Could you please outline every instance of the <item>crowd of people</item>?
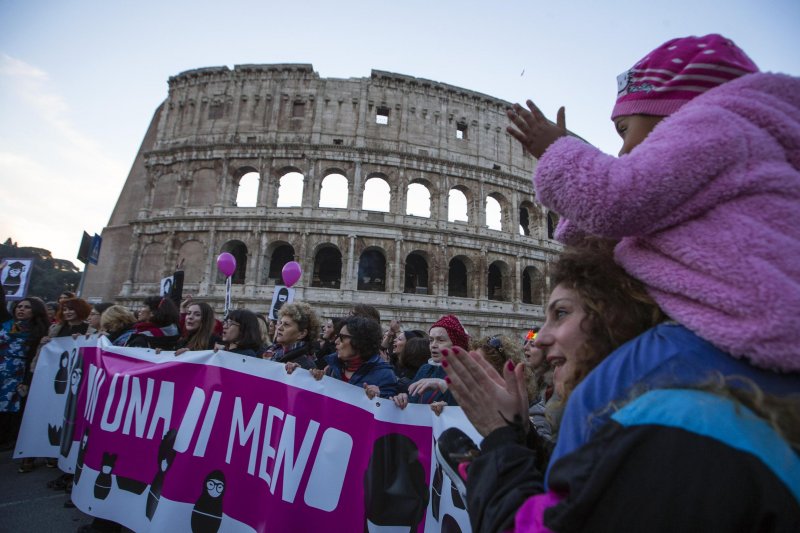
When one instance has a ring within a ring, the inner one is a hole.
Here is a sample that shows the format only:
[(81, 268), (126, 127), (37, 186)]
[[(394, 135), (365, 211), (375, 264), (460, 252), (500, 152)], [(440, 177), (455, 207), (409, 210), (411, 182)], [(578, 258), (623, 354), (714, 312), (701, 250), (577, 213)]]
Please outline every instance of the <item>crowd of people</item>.
[[(67, 292), (51, 307), (35, 297), (15, 302), (2, 326), (3, 374), (0, 407), (3, 443), (12, 443), (39, 348), (53, 337), (99, 333), (118, 346), (151, 347), (160, 351), (219, 350), (281, 363), (287, 372), (309, 372), (318, 380), (326, 376), (362, 388), (369, 397), (388, 398), (401, 410), (411, 403), (430, 405), (436, 414), (450, 406), (460, 406), (483, 439), (479, 444), (454, 427), (443, 432), (436, 444), (437, 458), (466, 503), (473, 531), (794, 531), (800, 522), (800, 324), (794, 311), (800, 307), (800, 79), (761, 72), (743, 51), (721, 35), (675, 39), (652, 51), (618, 79), (618, 96), (612, 118), (624, 144), (618, 158), (603, 154), (566, 130), (563, 109), (554, 124), (531, 102), (509, 109), (509, 133), (539, 160), (533, 180), (539, 202), (562, 215), (555, 235), (568, 245), (550, 272), (551, 289), (543, 324), (519, 340), (502, 334), (473, 338), (455, 315), (447, 314), (423, 329), (406, 329), (368, 305), (355, 305), (348, 316), (321, 318), (308, 302), (285, 303), (275, 321), (243, 308), (219, 318), (207, 303), (167, 297), (148, 298), (135, 313), (117, 304), (89, 304)], [(21, 473), (33, 467), (31, 462), (20, 463)]]

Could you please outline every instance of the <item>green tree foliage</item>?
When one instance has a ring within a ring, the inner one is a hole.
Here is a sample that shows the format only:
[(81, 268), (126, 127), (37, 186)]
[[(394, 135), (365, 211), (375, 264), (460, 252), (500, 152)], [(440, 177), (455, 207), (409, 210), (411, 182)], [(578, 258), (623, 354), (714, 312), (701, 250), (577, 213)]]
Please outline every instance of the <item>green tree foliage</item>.
[(33, 262), (28, 295), (37, 296), (46, 301), (56, 300), (61, 293), (66, 290), (75, 292), (80, 282), (81, 272), (71, 261), (53, 258), (49, 250), (33, 247), (20, 247), (9, 238), (0, 247), (0, 258), (14, 257), (19, 258), (34, 258)]

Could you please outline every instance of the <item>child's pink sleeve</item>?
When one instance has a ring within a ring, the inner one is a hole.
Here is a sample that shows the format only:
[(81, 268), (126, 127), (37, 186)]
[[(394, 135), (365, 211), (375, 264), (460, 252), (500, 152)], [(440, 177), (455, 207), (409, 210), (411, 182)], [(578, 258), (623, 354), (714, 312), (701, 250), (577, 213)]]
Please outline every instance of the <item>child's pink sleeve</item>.
[(551, 145), (539, 161), (534, 179), (537, 196), (542, 204), (549, 207), (585, 232), (602, 237), (615, 238), (648, 234), (691, 216), (695, 198), (699, 193), (707, 197), (698, 199), (703, 211), (707, 209), (708, 196), (721, 194), (712, 185), (716, 178), (747, 157), (747, 144), (739, 129), (747, 126), (738, 116), (719, 108), (705, 106), (682, 115), (675, 115), (660, 123), (645, 141), (628, 154), (618, 158), (607, 154), (573, 137), (562, 138)]

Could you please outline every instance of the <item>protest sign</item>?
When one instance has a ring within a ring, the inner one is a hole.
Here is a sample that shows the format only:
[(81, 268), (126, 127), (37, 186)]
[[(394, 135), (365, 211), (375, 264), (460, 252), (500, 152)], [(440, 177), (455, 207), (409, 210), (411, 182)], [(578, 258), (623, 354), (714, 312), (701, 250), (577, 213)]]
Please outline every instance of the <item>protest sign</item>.
[[(459, 408), (447, 407), (439, 418), (426, 406), (412, 405), (401, 411), (388, 399), (368, 399), (362, 389), (327, 377), (318, 382), (301, 369), (288, 376), (281, 364), (224, 352), (189, 352), (176, 358), (171, 351), (156, 355), (152, 350), (109, 346), (106, 339), (53, 339), (42, 351), (15, 456), (58, 456), (61, 469), (76, 472), (72, 499), (82, 511), (118, 522), (136, 531), (160, 530), (227, 531), (301, 530), (374, 531), (439, 531), (445, 522), (468, 531), (469, 523), (463, 503), (438, 466), (433, 450), (434, 438), (447, 427), (458, 426), (479, 439)], [(64, 383), (65, 364), (70, 377)]]

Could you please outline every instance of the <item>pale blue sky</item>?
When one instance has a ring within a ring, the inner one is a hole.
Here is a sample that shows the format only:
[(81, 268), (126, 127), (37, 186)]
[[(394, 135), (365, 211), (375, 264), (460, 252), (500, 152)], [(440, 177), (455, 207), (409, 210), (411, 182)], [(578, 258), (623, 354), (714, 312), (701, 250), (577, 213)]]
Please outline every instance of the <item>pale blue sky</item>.
[(50, 249), (56, 256), (74, 260), (82, 230), (100, 233), (109, 216), (156, 106), (167, 97), (167, 77), (191, 68), (249, 63), (311, 63), (322, 77), (367, 77), (373, 68), (437, 80), (514, 102), (530, 97), (551, 117), (559, 105), (566, 105), (568, 126), (602, 149), (615, 154), (620, 146), (608, 117), (615, 97), (615, 77), (648, 51), (672, 37), (717, 32), (732, 38), (762, 69), (800, 75), (800, 2), (796, 0), (635, 2), (578, 0), (541, 2), (410, 1), (388, 2), (294, 0), (290, 2), (258, 1), (88, 1), (0, 0), (0, 185), (3, 191), (0, 237)]

